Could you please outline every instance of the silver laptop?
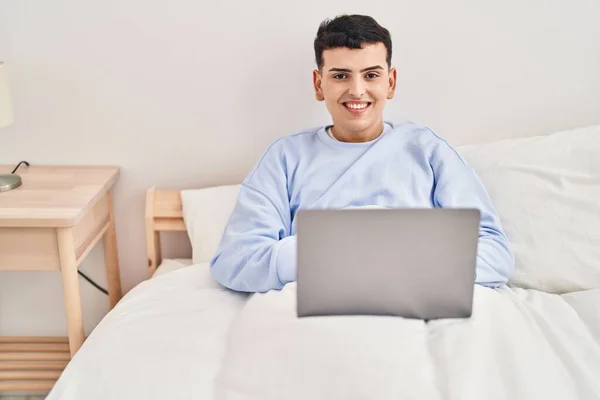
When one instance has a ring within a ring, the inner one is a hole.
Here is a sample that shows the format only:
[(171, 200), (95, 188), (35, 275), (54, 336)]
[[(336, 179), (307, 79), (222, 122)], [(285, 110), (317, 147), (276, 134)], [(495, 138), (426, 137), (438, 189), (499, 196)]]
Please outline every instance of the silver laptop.
[(297, 313), (299, 317), (345, 315), (389, 315), (427, 320), (442, 318), (466, 318), (471, 317), (480, 219), (480, 211), (475, 209), (434, 209), (354, 209), (332, 210), (299, 210), (297, 214)]

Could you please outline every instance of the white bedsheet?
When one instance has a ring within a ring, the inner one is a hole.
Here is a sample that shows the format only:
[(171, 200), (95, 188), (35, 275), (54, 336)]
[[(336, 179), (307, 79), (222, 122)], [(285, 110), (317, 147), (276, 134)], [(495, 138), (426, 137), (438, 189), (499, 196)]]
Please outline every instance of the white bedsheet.
[(47, 399), (98, 400), (121, 399), (125, 400), (172, 399), (211, 399), (213, 395), (212, 380), (219, 370), (226, 336), (230, 324), (244, 303), (247, 296), (226, 291), (213, 280), (206, 264), (198, 264), (164, 274), (143, 282), (130, 291), (98, 325), (66, 368)]
[(600, 400), (600, 323), (596, 306), (600, 301), (600, 289), (560, 296), (529, 290), (503, 288), (496, 291), (476, 286), (473, 318), (466, 320), (445, 320), (429, 322), (388, 317), (322, 317), (298, 319), (295, 314), (295, 284), (289, 284), (283, 290), (249, 297), (224, 290), (212, 280), (206, 265), (194, 265), (144, 282), (129, 293), (99, 325), (64, 372), (48, 399), (52, 400), (91, 399), (365, 399), (559, 399)]
[(152, 277), (152, 278), (163, 275), (167, 273), (187, 267), (193, 264), (193, 259), (174, 258), (172, 259), (164, 259), (161, 263), (156, 269)]
[[(560, 296), (528, 290), (503, 288), (496, 291), (476, 286), (473, 317), (467, 320), (444, 320), (428, 322), (389, 317), (338, 317), (298, 319), (295, 314), (295, 285), (288, 285), (283, 291), (256, 295), (249, 300), (230, 330), (225, 359), (218, 378), (218, 391), (225, 399), (332, 399), (483, 399), (600, 399), (600, 346), (590, 329), (571, 305)], [(588, 301), (600, 301), (600, 291), (590, 292)]]

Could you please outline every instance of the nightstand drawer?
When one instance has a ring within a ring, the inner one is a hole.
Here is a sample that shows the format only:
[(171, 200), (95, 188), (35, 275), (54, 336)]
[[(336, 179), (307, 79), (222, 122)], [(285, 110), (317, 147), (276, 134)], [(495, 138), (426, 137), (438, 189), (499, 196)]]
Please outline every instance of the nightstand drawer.
[[(60, 262), (58, 249), (57, 228), (6, 228), (0, 227), (0, 270), (60, 270)], [(72, 229), (76, 252), (77, 266), (81, 261), (104, 234), (110, 223), (110, 205), (108, 195), (104, 195), (84, 216)]]
[(58, 249), (56, 229), (52, 228), (0, 228), (0, 270), (60, 270), (60, 265)]

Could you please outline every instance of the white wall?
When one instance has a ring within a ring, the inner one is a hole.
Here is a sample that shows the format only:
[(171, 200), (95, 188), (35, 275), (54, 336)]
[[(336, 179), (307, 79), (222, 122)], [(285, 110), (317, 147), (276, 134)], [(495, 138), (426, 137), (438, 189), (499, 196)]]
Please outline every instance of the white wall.
[[(23, 1), (0, 0), (0, 58), (9, 66), (15, 114), (14, 126), (0, 130), (0, 163), (15, 163), (23, 158), (35, 164), (116, 164), (122, 167), (122, 177), (116, 189), (117, 229), (123, 285), (127, 291), (146, 276), (146, 263), (143, 228), (144, 190), (153, 184), (165, 188), (198, 187), (240, 181), (270, 141), (303, 128), (329, 122), (324, 105), (314, 100), (311, 84), (313, 61), (312, 41), (321, 19), (345, 12), (369, 13), (391, 30), (394, 42), (394, 63), (399, 69), (398, 95), (386, 112), (387, 119), (411, 119), (431, 126), (456, 145), (514, 136), (538, 134), (600, 122), (600, 3), (595, 0), (563, 1), (444, 1), (328, 0), (227, 2), (122, 0), (102, 1), (53, 0)], [(0, 272), (0, 334), (67, 334), (59, 275), (47, 272)], [(81, 280), (86, 331), (94, 327), (107, 310), (107, 299)], [(98, 247), (81, 268), (105, 285), (102, 252)], [(190, 254), (183, 235), (168, 243), (167, 256)]]

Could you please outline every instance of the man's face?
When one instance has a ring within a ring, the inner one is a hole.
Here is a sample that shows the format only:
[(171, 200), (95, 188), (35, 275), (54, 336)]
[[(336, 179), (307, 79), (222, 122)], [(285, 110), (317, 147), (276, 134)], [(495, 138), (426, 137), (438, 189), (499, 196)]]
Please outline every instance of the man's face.
[(381, 128), (384, 107), (387, 100), (393, 98), (396, 84), (396, 72), (394, 68), (388, 70), (386, 59), (387, 51), (383, 43), (368, 45), (361, 49), (337, 48), (324, 51), (323, 56), (323, 66), (321, 71), (315, 70), (313, 74), (313, 81), (317, 100), (324, 101), (332, 117), (335, 128), (340, 133), (348, 137), (357, 136)]

